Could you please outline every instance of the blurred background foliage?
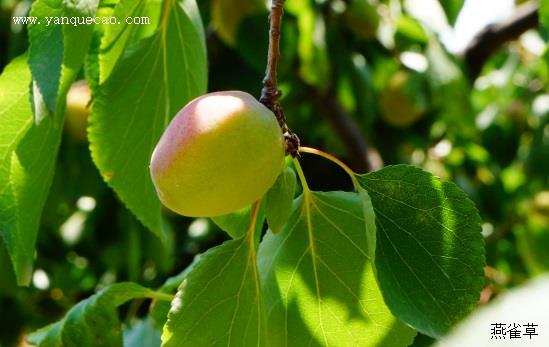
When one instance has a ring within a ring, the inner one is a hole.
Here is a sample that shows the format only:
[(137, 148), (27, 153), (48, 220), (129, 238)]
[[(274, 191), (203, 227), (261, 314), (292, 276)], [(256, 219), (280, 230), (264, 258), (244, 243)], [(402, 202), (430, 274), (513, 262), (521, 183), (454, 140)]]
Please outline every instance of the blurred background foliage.
[[(547, 31), (549, 12), (546, 2), (502, 1), (412, 0), (288, 0), (283, 24), (279, 78), (283, 95), (282, 103), (290, 126), (300, 137), (303, 144), (327, 151), (342, 159), (358, 172), (398, 163), (411, 163), (460, 185), (478, 205), (482, 218), (487, 250), (486, 284), (480, 303), (488, 302), (499, 293), (549, 269), (549, 113)], [(107, 284), (129, 280), (154, 288), (186, 267), (195, 255), (229, 238), (210, 220), (178, 217), (166, 211), (166, 222), (172, 227), (172, 249), (166, 249), (133, 217), (101, 179), (90, 158), (82, 121), (67, 121), (54, 181), (41, 222), (32, 287), (16, 289), (4, 246), (0, 243), (0, 346), (20, 345), (24, 334), (59, 319), (74, 304)], [(268, 39), (267, 25), (268, 7), (264, 0), (197, 0), (206, 29), (209, 60), (209, 87), (210, 91), (238, 89), (258, 96), (265, 68)], [(0, 69), (27, 49), (26, 28), (14, 24), (11, 17), (26, 15), (33, 2), (29, 0), (1, 0), (0, 5)], [(311, 187), (317, 190), (352, 189), (345, 174), (329, 163), (304, 155), (302, 159)], [(135, 302), (122, 308), (121, 317), (146, 315), (147, 303)], [(160, 2), (151, 0), (145, 14), (157, 19)], [(101, 1), (102, 13), (109, 14), (117, 1)], [(103, 29), (98, 27), (92, 50), (96, 49)], [(428, 345), (430, 340), (420, 335), (414, 345)], [(477, 40), (470, 41), (483, 27), (494, 22)], [(510, 34), (504, 29), (514, 28), (524, 21), (524, 25)], [(488, 9), (474, 8), (483, 2)]]

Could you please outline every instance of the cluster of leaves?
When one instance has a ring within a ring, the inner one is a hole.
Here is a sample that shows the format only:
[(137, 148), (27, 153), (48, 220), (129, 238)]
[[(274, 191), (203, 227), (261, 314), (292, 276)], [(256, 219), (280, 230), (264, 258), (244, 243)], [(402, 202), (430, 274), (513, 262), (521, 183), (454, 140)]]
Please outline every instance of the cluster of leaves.
[[(299, 163), (289, 164), (260, 206), (219, 218), (191, 220), (170, 215), (162, 209), (149, 178), (148, 164), (153, 147), (171, 118), (187, 101), (209, 90), (238, 89), (256, 93), (262, 77), (267, 46), (267, 10), (263, 1), (234, 1), (154, 0), (85, 1), (37, 0), (6, 3), (2, 15), (65, 16), (149, 16), (150, 25), (47, 26), (36, 24), (9, 34), (9, 47), (2, 63), (24, 52), (5, 68), (0, 79), (0, 310), (13, 313), (14, 328), (0, 334), (9, 344), (22, 324), (27, 330), (63, 319), (32, 334), (29, 341), (40, 346), (149, 346), (162, 345), (313, 345), (407, 346), (418, 332), (438, 339), (475, 307), (483, 282), (484, 251), (477, 210), (460, 189), (412, 166), (392, 166), (362, 176), (349, 172), (352, 184), (342, 171), (306, 156), (300, 161), (309, 177), (306, 181)], [(285, 94), (283, 102), (292, 127), (306, 144), (314, 144), (347, 159), (355, 169), (362, 168), (340, 127), (342, 113), (351, 119), (387, 163), (407, 163), (421, 166), (443, 178), (455, 180), (479, 206), (488, 243), (489, 294), (547, 269), (547, 197), (540, 191), (547, 188), (547, 111), (543, 106), (547, 59), (534, 62), (530, 50), (508, 48), (488, 62), (483, 76), (472, 86), (467, 79), (460, 61), (443, 48), (436, 29), (403, 1), (343, 1), (287, 1), (282, 36), (281, 86)], [(76, 143), (62, 133), (66, 93), (72, 82), (85, 77), (93, 92), (93, 111), (89, 120), (88, 143)], [(387, 87), (399, 71), (413, 76), (404, 91), (422, 116), (403, 127), (387, 119)], [(15, 287), (31, 283), (33, 263), (49, 275), (50, 288), (26, 290)], [(463, 3), (459, 1), (439, 1), (449, 23), (454, 23)], [(345, 188), (354, 192), (316, 192), (308, 186), (329, 190)], [(83, 196), (98, 202), (94, 209), (81, 204)], [(412, 64), (411, 55), (427, 62), (427, 69)], [(541, 6), (542, 22), (548, 23), (545, 5)], [(209, 249), (190, 265), (193, 254)], [(212, 24), (205, 34), (202, 22)], [(167, 275), (180, 273), (162, 284)], [(323, 113), (327, 122), (315, 121)], [(263, 235), (265, 219), (270, 229)], [(311, 174), (322, 169), (322, 178)]]

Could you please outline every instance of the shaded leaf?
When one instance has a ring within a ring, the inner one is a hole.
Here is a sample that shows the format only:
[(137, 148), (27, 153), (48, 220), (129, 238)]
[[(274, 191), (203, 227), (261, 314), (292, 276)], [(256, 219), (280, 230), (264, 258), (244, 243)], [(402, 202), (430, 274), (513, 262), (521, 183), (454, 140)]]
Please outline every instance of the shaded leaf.
[(270, 229), (275, 233), (281, 231), (291, 214), (291, 209), (297, 183), (295, 172), (290, 167), (286, 166), (280, 174), (274, 184), (268, 192), (266, 196), (266, 208), (265, 212), (267, 221)]
[(154, 147), (171, 119), (186, 103), (206, 91), (206, 58), (204, 38), (199, 16), (194, 0), (168, 1), (169, 10), (155, 34), (132, 46), (129, 51), (114, 68), (110, 76), (98, 90), (90, 120), (89, 136), (92, 156), (104, 179), (142, 223), (162, 240), (166, 243), (161, 214), (161, 206), (150, 178), (149, 163)]
[(30, 71), (26, 62), (26, 57), (21, 57), (14, 60), (5, 70), (0, 79), (0, 233), (11, 259), (19, 285), (28, 285), (31, 278), (36, 238), (43, 207), (52, 181), (55, 160), (62, 132), (62, 117), (48, 117), (35, 124), (29, 100), (29, 88), (31, 81)]
[[(211, 6), (212, 23), (222, 39), (229, 45), (235, 45), (239, 27), (243, 19), (256, 13), (266, 12), (265, 2), (261, 0), (242, 0), (238, 1), (228, 0), (213, 0)], [(265, 22), (265, 29), (267, 29), (267, 25)]]
[[(251, 219), (252, 221), (253, 204), (252, 206), (244, 208), (238, 211), (228, 214), (211, 218), (214, 223), (221, 229), (229, 234), (234, 239), (241, 238), (249, 229)], [(259, 208), (255, 226), (256, 230), (256, 237), (259, 237), (265, 220), (265, 205), (266, 207), (265, 199), (262, 199)]]
[(330, 67), (326, 41), (326, 26), (323, 17), (316, 11), (314, 2), (311, 0), (297, 1), (287, 2), (285, 8), (292, 14), (297, 17), (297, 21), (299, 33), (298, 38), (298, 55), (300, 59), (299, 69), (299, 73), (302, 79), (309, 84), (316, 86), (321, 90), (325, 90), (329, 84)]
[(134, 298), (153, 298), (157, 296), (155, 292), (133, 283), (118, 283), (108, 287), (71, 308), (62, 320), (35, 332), (28, 337), (29, 341), (33, 344), (40, 347), (98, 347), (102, 346), (109, 347), (123, 346), (122, 331), (118, 317), (117, 307)]
[(238, 240), (230, 240), (217, 247), (211, 249), (202, 255), (197, 263), (186, 277), (174, 299), (162, 337), (162, 347), (179, 346), (264, 346), (266, 341), (263, 306), (260, 291), (259, 279), (257, 273), (255, 242), (254, 233), (250, 232)]
[(282, 232), (275, 234), (268, 232), (261, 243), (258, 257), (259, 267), (269, 330), (268, 346), (364, 346), (406, 346), (412, 342), (415, 332), (397, 320), (385, 305), (377, 284), (371, 263), (368, 256), (368, 242), (365, 230), (364, 213), (360, 198), (356, 193), (339, 192), (320, 193), (305, 190), (295, 201), (291, 218)]
[(124, 329), (124, 347), (160, 347), (160, 335), (161, 337), (160, 331), (156, 329), (151, 319), (148, 318), (143, 320), (139, 320), (130, 327)]
[(387, 305), (397, 317), (423, 333), (435, 337), (441, 337), (454, 324), (468, 314), (476, 306), (483, 283), (484, 250), (478, 211), (463, 191), (451, 182), (442, 182), (431, 174), (411, 166), (397, 165), (357, 177), (361, 186), (369, 192), (376, 216), (377, 238), (375, 263), (380, 287)]

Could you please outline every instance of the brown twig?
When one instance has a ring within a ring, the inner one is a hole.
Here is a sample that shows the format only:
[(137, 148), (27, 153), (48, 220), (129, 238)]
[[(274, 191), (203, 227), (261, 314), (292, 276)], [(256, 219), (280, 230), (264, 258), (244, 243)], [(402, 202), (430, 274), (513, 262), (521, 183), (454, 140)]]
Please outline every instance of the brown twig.
[(532, 0), (518, 7), (516, 14), (509, 19), (499, 23), (488, 26), (476, 36), (466, 49), (464, 53), (465, 62), (468, 69), (468, 76), (472, 82), (480, 75), (483, 66), (487, 59), (504, 44), (509, 41), (515, 39), (528, 30), (534, 28), (538, 25), (538, 13), (539, 5), (537, 0)]
[(281, 92), (278, 88), (277, 79), (277, 69), (280, 56), (280, 47), (279, 49), (281, 25), (283, 13), (283, 8), (285, 0), (272, 0), (271, 11), (269, 18), (270, 25), (269, 36), (269, 41), (268, 60), (267, 64), (266, 75), (263, 81), (263, 87), (260, 99), (260, 102), (272, 111), (276, 117), (284, 135), (286, 147), (286, 153), (294, 157), (298, 156), (299, 144), (300, 144), (298, 136), (291, 131), (287, 125), (284, 113), (280, 105)]
[(322, 110), (330, 124), (331, 124), (350, 156), (352, 169), (356, 172), (367, 172), (379, 169), (383, 166), (380, 156), (374, 151), (370, 149), (357, 123), (334, 96), (335, 92), (331, 91), (321, 94), (315, 87), (307, 86), (307, 92), (310, 98), (317, 107)]

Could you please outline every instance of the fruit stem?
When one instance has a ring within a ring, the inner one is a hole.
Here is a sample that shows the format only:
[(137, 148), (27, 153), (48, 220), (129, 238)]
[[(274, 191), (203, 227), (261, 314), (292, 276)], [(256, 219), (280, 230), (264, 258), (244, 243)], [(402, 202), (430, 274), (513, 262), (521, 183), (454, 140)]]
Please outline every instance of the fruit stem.
[(330, 154), (314, 148), (308, 147), (300, 147), (300, 151), (306, 153), (314, 154), (322, 157), (331, 161), (341, 167), (350, 177), (352, 181), (355, 188), (357, 189), (360, 187), (354, 171), (348, 166), (340, 160), (334, 156)]
[(295, 158), (298, 154), (300, 142), (298, 136), (290, 130), (286, 123), (285, 115), (280, 105), (281, 92), (277, 84), (277, 69), (280, 56), (280, 36), (282, 17), (284, 12), (283, 7), (286, 0), (272, 0), (271, 11), (269, 18), (270, 25), (269, 34), (269, 41), (268, 58), (265, 78), (263, 80), (263, 86), (260, 99), (259, 101), (273, 112), (282, 130), (285, 139), (286, 153), (291, 155)]

